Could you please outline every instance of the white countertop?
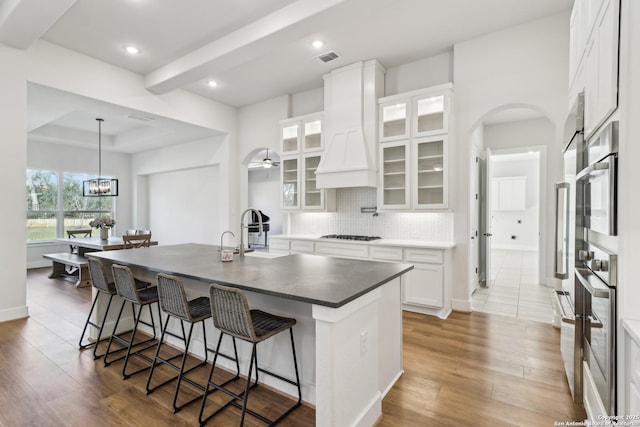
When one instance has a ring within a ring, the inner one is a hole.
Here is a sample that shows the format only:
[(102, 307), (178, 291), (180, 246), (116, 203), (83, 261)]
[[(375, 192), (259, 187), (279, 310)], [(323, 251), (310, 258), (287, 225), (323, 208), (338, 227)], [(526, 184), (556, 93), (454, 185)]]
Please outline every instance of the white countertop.
[(338, 239), (334, 239), (322, 238), (318, 235), (289, 234), (287, 235), (277, 235), (268, 237), (272, 239), (303, 240), (308, 241), (341, 243), (374, 245), (381, 246), (414, 247), (415, 248), (442, 249), (451, 249), (455, 247), (455, 242), (439, 242), (420, 240), (396, 239), (381, 239), (370, 241), (362, 241)]

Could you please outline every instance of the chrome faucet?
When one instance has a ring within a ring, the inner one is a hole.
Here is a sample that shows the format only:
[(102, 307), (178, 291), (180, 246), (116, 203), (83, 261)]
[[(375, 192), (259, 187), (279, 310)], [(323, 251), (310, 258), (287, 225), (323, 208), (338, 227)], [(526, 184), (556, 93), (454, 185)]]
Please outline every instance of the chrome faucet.
[(248, 224), (245, 228), (244, 224), (244, 218), (246, 213), (251, 211), (255, 212), (258, 218), (259, 226), (259, 236), (263, 235), (262, 234), (263, 230), (262, 216), (258, 210), (253, 208), (247, 208), (241, 215), (240, 236), (239, 253), (239, 257), (243, 259), (245, 251), (243, 239), (244, 235), (243, 229), (246, 228), (249, 228)]
[(225, 234), (229, 233), (233, 236), (235, 237), (234, 233), (231, 231), (226, 231), (222, 233), (220, 243), (220, 247), (219, 251), (222, 251), (223, 249), (223, 238)]

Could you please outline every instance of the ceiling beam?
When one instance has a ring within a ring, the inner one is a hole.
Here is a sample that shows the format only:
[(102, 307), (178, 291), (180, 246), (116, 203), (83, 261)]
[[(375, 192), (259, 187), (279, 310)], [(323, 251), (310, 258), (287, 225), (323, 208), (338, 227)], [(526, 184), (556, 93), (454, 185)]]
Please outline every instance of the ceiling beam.
[(204, 46), (150, 73), (145, 76), (145, 85), (147, 89), (155, 93), (165, 93), (196, 81), (207, 78), (215, 77), (215, 73), (227, 70), (261, 56), (288, 41), (294, 40), (313, 31), (308, 21), (349, 0), (298, 0), (262, 18)]
[(19, 49), (26, 49), (43, 35), (69, 8), (75, 4), (77, 0), (6, 0), (0, 3), (0, 43)]

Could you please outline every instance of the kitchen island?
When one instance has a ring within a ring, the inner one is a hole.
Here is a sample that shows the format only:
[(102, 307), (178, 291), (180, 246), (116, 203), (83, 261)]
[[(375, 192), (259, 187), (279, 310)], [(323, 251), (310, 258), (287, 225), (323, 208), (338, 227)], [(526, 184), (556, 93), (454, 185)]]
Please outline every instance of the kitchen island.
[[(334, 258), (300, 254), (271, 258), (249, 256), (229, 262), (221, 262), (217, 245), (183, 244), (93, 253), (89, 254), (106, 262), (128, 265), (141, 280), (153, 280), (159, 271), (183, 277), (189, 298), (208, 294), (209, 284), (213, 282), (246, 290), (251, 307), (298, 319), (294, 329), (302, 386), (303, 400), (316, 406), (316, 426), (372, 426), (381, 414), (382, 398), (402, 373), (402, 332), (400, 276), (411, 270), (413, 265)], [(287, 376), (292, 372), (292, 361), (286, 338), (275, 337), (260, 348), (262, 364), (269, 369)], [(240, 345), (239, 349), (243, 371), (247, 368), (250, 348)], [(294, 395), (294, 389), (273, 379), (265, 383)], [(200, 356), (204, 355), (201, 331), (191, 350)], [(218, 332), (208, 323), (207, 342), (215, 342)]]

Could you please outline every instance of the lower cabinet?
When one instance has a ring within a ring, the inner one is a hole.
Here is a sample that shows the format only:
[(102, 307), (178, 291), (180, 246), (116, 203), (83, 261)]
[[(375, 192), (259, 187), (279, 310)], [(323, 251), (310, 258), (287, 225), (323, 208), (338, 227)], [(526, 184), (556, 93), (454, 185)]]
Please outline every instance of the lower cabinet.
[(415, 265), (413, 269), (402, 276), (402, 301), (404, 310), (433, 315), (443, 318), (447, 317), (451, 310), (451, 293), (449, 288), (447, 276), (451, 268), (450, 251), (443, 249), (412, 248), (371, 244), (341, 242), (323, 240), (318, 241), (299, 239), (283, 239), (273, 236), (270, 240), (270, 251), (282, 253), (304, 253), (328, 256), (389, 262), (402, 262)]
[(403, 303), (408, 304), (413, 304), (421, 306), (436, 307), (441, 308), (443, 305), (444, 294), (443, 289), (444, 286), (443, 265), (421, 264), (414, 263), (414, 269), (407, 274), (403, 276)]

